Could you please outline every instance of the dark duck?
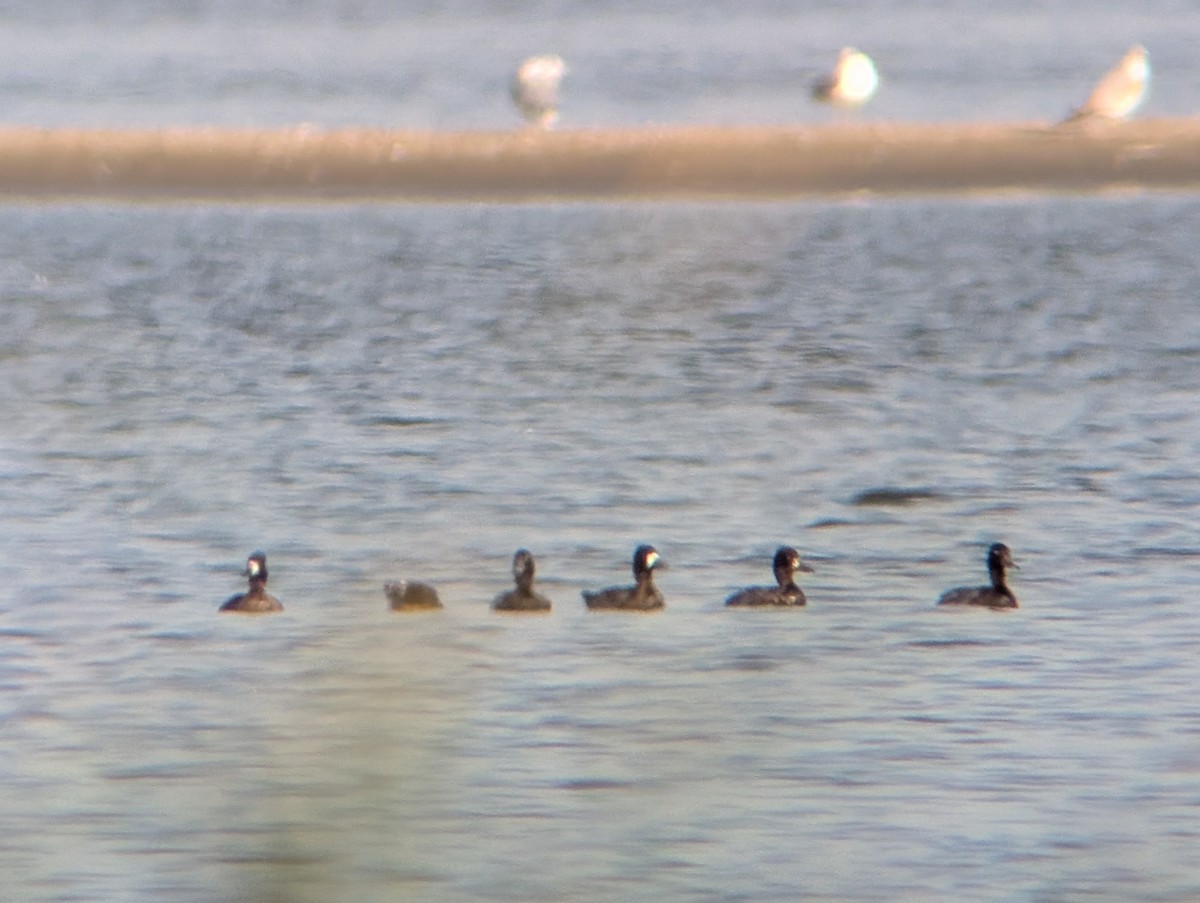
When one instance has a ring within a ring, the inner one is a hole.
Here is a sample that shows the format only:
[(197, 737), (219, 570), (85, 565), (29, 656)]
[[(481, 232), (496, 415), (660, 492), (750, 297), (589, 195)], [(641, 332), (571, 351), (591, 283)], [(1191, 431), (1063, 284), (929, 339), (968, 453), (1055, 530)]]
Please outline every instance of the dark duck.
[(748, 587), (735, 592), (726, 601), (726, 606), (745, 607), (793, 607), (806, 605), (806, 598), (804, 592), (796, 583), (795, 576), (797, 572), (813, 572), (812, 568), (802, 562), (798, 551), (793, 547), (783, 546), (776, 551), (773, 560), (773, 568), (777, 585)]
[(971, 605), (988, 607), (995, 609), (1019, 607), (1017, 599), (1006, 583), (1006, 570), (1019, 567), (1014, 563), (1009, 547), (1002, 543), (995, 543), (989, 549), (987, 556), (987, 565), (991, 584), (987, 586), (955, 588), (944, 593), (938, 600), (938, 605)]
[(266, 588), (268, 577), (267, 563), (265, 554), (259, 550), (249, 556), (244, 574), (248, 578), (249, 586), (248, 591), (233, 596), (220, 606), (220, 612), (265, 613), (283, 611), (283, 606), (276, 598), (267, 593)]
[(403, 580), (384, 584), (384, 591), (392, 611), (424, 611), (442, 609), (443, 606), (434, 587), (426, 583), (412, 580)]
[(653, 582), (653, 570), (666, 564), (652, 546), (642, 545), (635, 550), (632, 562), (632, 569), (635, 580), (634, 586), (613, 587), (595, 591), (582, 591), (583, 598), (589, 610), (615, 610), (648, 611), (665, 608), (664, 598)]
[(520, 549), (515, 553), (512, 563), (512, 572), (515, 583), (515, 588), (499, 595), (493, 603), (493, 609), (497, 611), (518, 612), (545, 612), (551, 610), (551, 601), (534, 590), (535, 563), (533, 556), (528, 550)]

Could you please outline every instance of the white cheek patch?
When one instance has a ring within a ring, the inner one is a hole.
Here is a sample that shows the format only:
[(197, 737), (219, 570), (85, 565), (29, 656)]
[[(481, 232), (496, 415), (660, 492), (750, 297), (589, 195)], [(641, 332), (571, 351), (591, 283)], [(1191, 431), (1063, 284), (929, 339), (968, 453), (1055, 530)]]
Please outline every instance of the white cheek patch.
[(258, 576), (261, 570), (258, 561), (252, 559), (248, 560), (247, 567), (248, 574), (251, 576)]
[(660, 556), (656, 553), (650, 553), (646, 559), (646, 567), (649, 569), (653, 568), (659, 560)]

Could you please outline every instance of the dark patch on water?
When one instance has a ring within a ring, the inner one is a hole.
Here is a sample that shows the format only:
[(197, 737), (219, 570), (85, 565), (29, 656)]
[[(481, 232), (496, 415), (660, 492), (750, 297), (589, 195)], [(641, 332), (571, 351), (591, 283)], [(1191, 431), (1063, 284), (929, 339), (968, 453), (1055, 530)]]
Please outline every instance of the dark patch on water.
[(945, 496), (933, 490), (922, 488), (879, 487), (865, 490), (852, 497), (850, 504), (861, 506), (906, 506), (925, 501), (945, 499)]
[(45, 632), (19, 628), (0, 628), (0, 637), (19, 639), (41, 639), (47, 635)]
[(991, 642), (973, 639), (949, 638), (945, 639), (932, 639), (911, 641), (905, 644), (908, 648), (929, 649), (958, 648), (967, 647), (983, 647), (995, 645)]
[(812, 522), (809, 526), (810, 529), (821, 529), (856, 526), (855, 522), (846, 519), (834, 518), (825, 518)]
[(188, 643), (194, 643), (204, 638), (204, 634), (192, 631), (164, 630), (147, 634), (149, 639), (171, 642)]
[(755, 672), (764, 672), (774, 670), (779, 667), (779, 662), (765, 656), (747, 655), (738, 657), (717, 669), (720, 670), (731, 670)]
[(151, 765), (104, 773), (103, 777), (108, 780), (118, 781), (145, 780), (159, 781), (188, 779), (195, 775), (194, 771), (181, 768), (175, 765)]
[(218, 856), (214, 861), (227, 864), (248, 865), (283, 866), (294, 866), (317, 865), (323, 864), (327, 860), (322, 857), (306, 855), (297, 853), (291, 854), (284, 852), (274, 853), (268, 852), (260, 855), (251, 854)]
[(415, 416), (394, 416), (378, 415), (376, 416), (363, 417), (359, 421), (359, 425), (371, 427), (402, 428), (421, 426), (441, 426), (448, 425), (448, 421), (442, 418)]
[(1188, 547), (1154, 546), (1138, 546), (1133, 549), (1134, 558), (1156, 557), (1175, 558), (1191, 558), (1200, 557), (1200, 549)]
[(594, 779), (578, 779), (559, 783), (557, 788), (572, 791), (628, 790), (637, 786), (632, 782), (598, 778)]

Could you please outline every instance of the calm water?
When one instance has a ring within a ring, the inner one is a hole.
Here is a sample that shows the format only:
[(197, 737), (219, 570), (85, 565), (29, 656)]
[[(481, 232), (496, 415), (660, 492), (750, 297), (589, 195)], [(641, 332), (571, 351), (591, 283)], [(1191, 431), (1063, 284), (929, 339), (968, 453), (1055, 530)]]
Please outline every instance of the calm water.
[[(1200, 338), (1194, 254), (1200, 199), (1153, 197), (818, 205), (453, 207), (205, 207), (13, 206), (0, 208), (3, 429), (0, 452), (4, 785), (0, 863), (27, 899), (603, 899), (1135, 899), (1186, 900), (1200, 894), (1200, 707), (1195, 694), (1195, 572)], [(637, 541), (654, 541), (673, 567), (660, 578), (670, 606), (663, 616), (586, 616), (578, 589), (619, 580)], [(725, 613), (720, 602), (733, 587), (767, 578), (769, 552), (786, 539), (815, 563), (806, 612)], [(932, 610), (940, 589), (981, 579), (984, 544), (1000, 537), (1016, 548), (1021, 611), (1010, 615)], [(557, 610), (548, 618), (505, 618), (488, 613), (516, 545), (534, 548)], [(266, 547), (284, 616), (218, 619), (215, 606), (238, 587), (244, 554)], [(405, 618), (384, 612), (383, 579), (417, 575), (438, 582), (446, 612)]]
[[(1192, 901), (1200, 897), (1200, 703), (1196, 694), (1200, 351), (1199, 197), (1156, 195), (709, 205), (341, 206), (28, 204), (0, 206), (0, 851), (6, 900), (430, 900)], [(809, 52), (853, 39), (917, 81), (889, 83), (870, 116), (980, 118), (966, 96), (1003, 71), (996, 115), (1053, 117), (1072, 102), (1040, 91), (1034, 70), (1073, 96), (1090, 81), (1074, 70), (1123, 51), (1136, 21), (1159, 73), (1150, 112), (1186, 113), (1197, 13), (1171, 4), (1096, 6), (1085, 42), (1064, 10), (962, 5), (844, 8), (698, 5), (654, 14), (598, 3), (487, 13), (469, 4), (402, 14), (374, 2), (237, 8), (211, 4), (44, 4), (36, 14), (2, 8), (11, 54), (0, 92), (12, 121), (57, 124), (255, 123), (505, 125), (504, 95), (473, 107), (512, 57), (562, 38), (582, 122), (783, 120), (822, 115), (796, 100)], [(645, 540), (662, 550), (668, 611), (658, 616), (586, 615), (578, 590), (625, 580), (632, 547)], [(721, 602), (734, 587), (769, 580), (769, 554), (787, 540), (814, 565), (804, 612), (724, 612)], [(946, 587), (982, 581), (985, 545), (1001, 538), (1014, 548), (1019, 612), (938, 612), (932, 602)], [(490, 614), (518, 545), (533, 548), (556, 611), (544, 618)], [(263, 547), (286, 613), (270, 618), (216, 617), (251, 550)], [(433, 616), (385, 612), (382, 581), (408, 575), (436, 581), (448, 607)], [(1023, 47), (1021, 59), (979, 50), (1002, 41)]]
[(563, 128), (657, 122), (710, 124), (827, 121), (831, 113), (808, 99), (808, 88), (847, 43), (869, 51), (879, 66), (883, 85), (862, 117), (927, 121), (1060, 118), (1085, 97), (1093, 82), (1136, 41), (1148, 47), (1154, 76), (1146, 115), (1189, 115), (1197, 113), (1195, 48), (1200, 40), (1200, 7), (1186, 0), (1019, 0), (1002, 4), (973, 0), (923, 2), (807, 0), (668, 0), (654, 4), (610, 0), (398, 2), (379, 0), (43, 0), (37, 4), (0, 0), (0, 122), (39, 125), (391, 126), (429, 128), (505, 128), (518, 122), (507, 95), (508, 77), (520, 59), (532, 53), (558, 52), (568, 61), (561, 120)]

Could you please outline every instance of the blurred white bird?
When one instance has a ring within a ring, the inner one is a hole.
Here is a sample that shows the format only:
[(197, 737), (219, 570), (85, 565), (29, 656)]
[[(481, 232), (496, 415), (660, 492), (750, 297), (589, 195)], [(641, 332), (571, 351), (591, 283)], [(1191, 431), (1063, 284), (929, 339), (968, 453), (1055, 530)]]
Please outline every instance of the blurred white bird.
[(512, 99), (527, 122), (532, 125), (546, 129), (550, 128), (558, 117), (557, 110), (560, 84), (566, 69), (563, 59), (556, 55), (539, 55), (524, 60), (518, 68), (513, 78), (511, 89)]
[(1069, 122), (1086, 119), (1098, 119), (1117, 120), (1127, 117), (1143, 100), (1147, 90), (1150, 73), (1150, 68), (1146, 50), (1140, 45), (1134, 45), (1122, 58), (1118, 64), (1098, 81), (1084, 104), (1076, 110), (1064, 121)]
[(815, 100), (843, 107), (858, 107), (865, 103), (875, 92), (880, 81), (874, 62), (868, 55), (849, 47), (844, 47), (839, 53), (835, 67), (831, 73), (822, 77), (813, 85), (812, 95)]

